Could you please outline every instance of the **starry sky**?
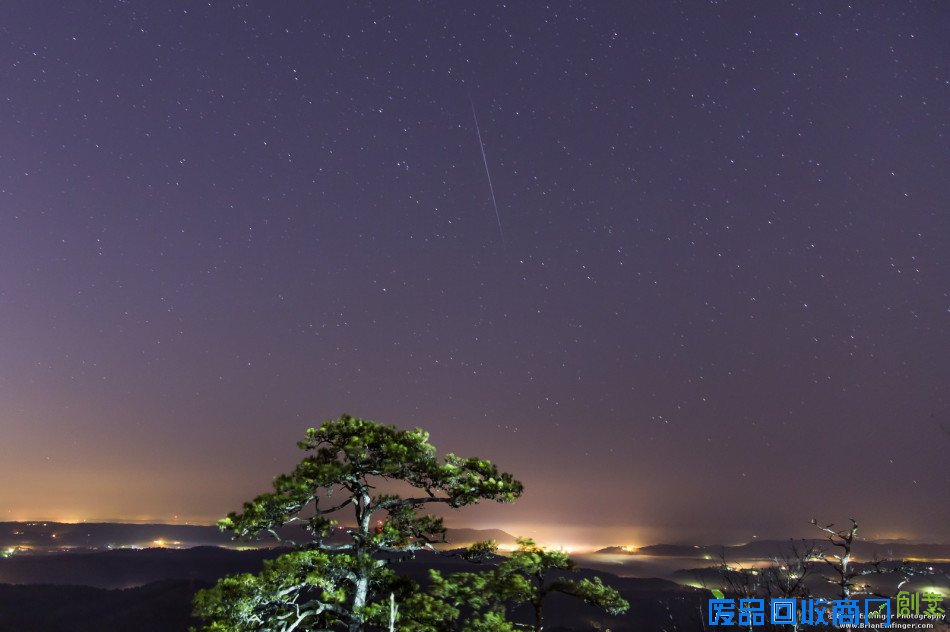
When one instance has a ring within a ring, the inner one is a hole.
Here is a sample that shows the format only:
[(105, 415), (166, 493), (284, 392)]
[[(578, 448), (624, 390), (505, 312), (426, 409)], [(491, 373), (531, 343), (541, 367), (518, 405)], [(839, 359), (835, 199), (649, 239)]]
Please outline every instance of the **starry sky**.
[(345, 412), (404, 427), (422, 426), (441, 450), (490, 458), (525, 482), (526, 494), (516, 505), (480, 506), (450, 521), (555, 539), (606, 543), (697, 540), (725, 543), (812, 533), (807, 521), (844, 522), (854, 515), (866, 535), (950, 541), (950, 298), (949, 5), (942, 2), (450, 2), (403, 3), (62, 1), (10, 0), (0, 8), (0, 518), (212, 521), (263, 490), (302, 456), (294, 445), (307, 427)]

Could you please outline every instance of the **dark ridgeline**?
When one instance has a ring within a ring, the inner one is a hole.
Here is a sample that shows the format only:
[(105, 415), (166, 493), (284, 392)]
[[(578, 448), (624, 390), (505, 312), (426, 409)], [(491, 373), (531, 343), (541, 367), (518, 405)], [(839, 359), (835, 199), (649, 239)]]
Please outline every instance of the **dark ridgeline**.
[[(769, 558), (789, 552), (790, 546), (804, 544), (811, 547), (827, 545), (827, 541), (823, 539), (805, 539), (801, 540), (758, 540), (740, 545), (713, 545), (657, 544), (640, 547), (632, 551), (623, 547), (607, 547), (597, 551), (603, 553), (703, 559), (706, 555), (717, 559), (723, 554), (730, 559)], [(865, 560), (880, 559), (920, 559), (927, 560), (950, 559), (950, 544), (918, 543), (899, 541), (871, 541), (859, 540), (854, 542), (854, 554), (856, 558)]]
[(122, 590), (107, 590), (84, 586), (19, 585), (0, 585), (0, 632), (105, 632), (131, 630), (138, 632), (185, 632), (193, 622), (190, 616), (190, 602), (195, 591), (209, 585), (187, 580), (165, 580), (139, 587)]
[[(123, 548), (184, 548), (206, 546), (272, 547), (275, 541), (269, 537), (250, 541), (235, 542), (233, 534), (222, 532), (217, 526), (199, 525), (140, 524), (100, 522), (92, 523), (20, 522), (0, 522), (0, 549), (11, 547), (28, 547), (36, 551), (87, 550), (99, 550)], [(461, 528), (447, 530), (447, 541), (460, 546), (480, 540), (492, 539), (501, 544), (514, 544), (515, 537), (499, 529), (472, 529)]]

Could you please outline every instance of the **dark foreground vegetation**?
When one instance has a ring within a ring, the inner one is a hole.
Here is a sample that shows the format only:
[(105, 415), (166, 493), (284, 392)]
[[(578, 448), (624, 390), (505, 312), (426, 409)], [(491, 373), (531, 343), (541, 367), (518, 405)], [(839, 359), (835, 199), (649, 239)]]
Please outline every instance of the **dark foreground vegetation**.
[(196, 590), (211, 584), (184, 580), (166, 580), (139, 587), (121, 590), (109, 590), (85, 586), (59, 585), (0, 585), (0, 632), (107, 632), (133, 629), (138, 632), (165, 632), (186, 631), (193, 622), (191, 618), (191, 601)]

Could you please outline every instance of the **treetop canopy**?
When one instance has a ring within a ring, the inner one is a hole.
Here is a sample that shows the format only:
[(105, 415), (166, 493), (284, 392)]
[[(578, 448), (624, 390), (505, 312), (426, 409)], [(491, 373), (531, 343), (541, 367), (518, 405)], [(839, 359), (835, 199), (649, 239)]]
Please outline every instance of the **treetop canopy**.
[[(317, 428), (308, 429), (304, 440), (298, 443), (299, 448), (310, 453), (291, 472), (274, 478), (272, 491), (245, 503), (241, 514), (232, 513), (218, 524), (245, 538), (301, 520), (297, 514), (311, 509), (315, 515), (307, 520), (314, 536), (326, 535), (333, 521), (324, 517), (348, 506), (356, 506), (358, 520), (383, 509), (394, 516), (401, 513), (400, 508), (417, 508), (430, 503), (441, 503), (457, 508), (476, 503), (483, 499), (511, 503), (521, 495), (524, 486), (510, 474), (501, 471), (490, 461), (472, 457), (464, 458), (451, 453), (439, 460), (434, 446), (428, 442), (429, 434), (421, 429), (404, 430), (343, 414), (339, 419), (325, 422)], [(373, 479), (400, 481), (423, 492), (417, 497), (405, 498), (395, 495), (374, 495)]]

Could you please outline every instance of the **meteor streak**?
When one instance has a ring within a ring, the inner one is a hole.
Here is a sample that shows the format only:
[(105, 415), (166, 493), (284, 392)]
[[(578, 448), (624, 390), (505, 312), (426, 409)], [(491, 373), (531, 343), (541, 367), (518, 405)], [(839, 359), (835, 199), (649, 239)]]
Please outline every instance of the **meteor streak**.
[(477, 138), (481, 152), (491, 195), (494, 210), (502, 246), (505, 246), (505, 240), (493, 186), (486, 154), (481, 135), (474, 102), (470, 99), (474, 121), (476, 129)]

